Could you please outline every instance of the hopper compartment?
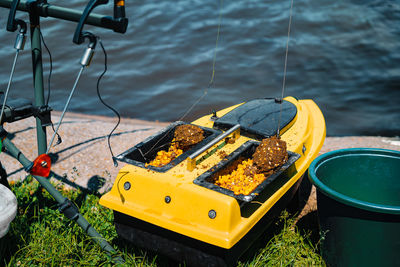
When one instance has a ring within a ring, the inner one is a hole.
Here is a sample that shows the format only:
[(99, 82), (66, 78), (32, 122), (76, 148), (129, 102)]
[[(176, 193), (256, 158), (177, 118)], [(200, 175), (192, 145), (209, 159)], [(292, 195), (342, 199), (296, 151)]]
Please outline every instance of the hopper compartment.
[(251, 158), (260, 142), (254, 141), (248, 141), (216, 165), (204, 173), (194, 180), (194, 183), (204, 187), (235, 198), (241, 201), (248, 202), (252, 201), (255, 197), (274, 181), (284, 177), (288, 173), (287, 170), (300, 158), (299, 154), (289, 151), (288, 152), (288, 161), (272, 174), (266, 177), (266, 179), (260, 184), (248, 195), (236, 194), (232, 191), (214, 184), (214, 179), (220, 175), (228, 174), (236, 168), (238, 163), (242, 161)]
[(178, 164), (188, 157), (192, 153), (209, 142), (221, 133), (221, 131), (209, 128), (199, 126), (204, 132), (204, 140), (186, 150), (179, 156), (166, 165), (159, 167), (148, 165), (156, 156), (158, 151), (163, 150), (168, 150), (170, 144), (174, 137), (175, 128), (181, 125), (188, 124), (182, 121), (178, 121), (171, 124), (165, 128), (126, 151), (116, 157), (117, 161), (125, 162), (129, 164), (159, 172), (165, 172)]

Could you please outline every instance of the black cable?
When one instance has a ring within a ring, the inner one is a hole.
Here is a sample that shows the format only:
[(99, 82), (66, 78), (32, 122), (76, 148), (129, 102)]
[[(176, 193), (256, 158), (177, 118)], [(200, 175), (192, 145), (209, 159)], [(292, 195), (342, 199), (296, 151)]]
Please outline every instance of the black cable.
[[(46, 102), (46, 106), (48, 106), (50, 98), (51, 86), (51, 79), (53, 68), (53, 62), (51, 53), (46, 43), (45, 42), (43, 35), (40, 29), (39, 30), (41, 40), (49, 56), (49, 65), (48, 84), (48, 92)], [(62, 139), (60, 135), (57, 132), (57, 140), (56, 145), (62, 143)], [(51, 121), (51, 126), (54, 132), (55, 132), (54, 124)]]
[(49, 67), (48, 84), (48, 91), (47, 95), (46, 104), (47, 105), (49, 104), (50, 94), (51, 77), (52, 75), (53, 65), (52, 56), (50, 51), (46, 44), (43, 36), (41, 30), (39, 30), (40, 35), (42, 42), (48, 53), (49, 57), (49, 61), (50, 67)]
[(111, 137), (113, 133), (117, 128), (119, 126), (121, 119), (120, 114), (112, 107), (106, 103), (105, 102), (102, 98), (99, 89), (100, 82), (102, 78), (105, 74), (107, 70), (107, 53), (102, 43), (101, 38), (97, 37), (104, 54), (104, 70), (98, 78), (96, 88), (98, 97), (102, 104), (108, 108), (115, 113), (118, 118), (118, 120), (115, 126), (109, 134), (107, 138), (108, 145), (112, 158), (115, 167), (117, 167), (118, 163), (115, 158), (111, 147), (110, 140)]

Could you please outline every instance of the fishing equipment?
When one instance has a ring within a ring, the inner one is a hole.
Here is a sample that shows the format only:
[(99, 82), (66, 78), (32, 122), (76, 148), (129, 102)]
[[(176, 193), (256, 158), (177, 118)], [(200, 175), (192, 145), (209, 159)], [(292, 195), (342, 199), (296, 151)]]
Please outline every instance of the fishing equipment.
[[(73, 42), (77, 44), (82, 44), (85, 38), (89, 38), (90, 42), (86, 51), (84, 55), (81, 60), (81, 66), (87, 66), (89, 65), (94, 52), (95, 47), (98, 39), (104, 54), (105, 59), (104, 66), (104, 70), (99, 77), (97, 81), (96, 89), (97, 95), (102, 104), (111, 110), (117, 116), (118, 120), (115, 126), (111, 131), (107, 139), (108, 145), (114, 164), (114, 166), (118, 167), (118, 164), (114, 157), (111, 146), (110, 141), (111, 136), (118, 126), (120, 122), (120, 116), (118, 112), (112, 107), (105, 102), (102, 98), (100, 93), (99, 88), (100, 81), (106, 72), (107, 70), (107, 54), (105, 49), (100, 39), (88, 32), (82, 32), (85, 23), (91, 11), (96, 7), (100, 5), (108, 3), (108, 0), (91, 0), (86, 7), (78, 24), (73, 38)], [(121, 32), (125, 32), (128, 21), (125, 15), (125, 2), (122, 0), (114, 0), (114, 20), (122, 25), (120, 31), (116, 30), (114, 31)]]
[(97, 37), (91, 33), (90, 32), (86, 32), (82, 34), (80, 34), (81, 41), (82, 43), (85, 38), (89, 39), (89, 43), (80, 61), (81, 68), (80, 69), (78, 73), (77, 77), (71, 90), (68, 98), (64, 107), (57, 126), (54, 132), (52, 137), (45, 154), (48, 154), (51, 148), (59, 129), (61, 125), (66, 112), (79, 81), (84, 69), (90, 65), (94, 52), (97, 42)]
[[(86, 31), (82, 32), (84, 24), (85, 24), (90, 14), (94, 8), (100, 5), (107, 4), (109, 0), (91, 0), (87, 5), (81, 17), (74, 33), (73, 42), (78, 45), (83, 43), (87, 39), (90, 41), (80, 61), (81, 68), (80, 69), (77, 77), (73, 86), (71, 90), (68, 98), (63, 110), (57, 127), (54, 132), (48, 147), (45, 154), (48, 154), (52, 146), (54, 140), (62, 123), (64, 117), (67, 109), (71, 100), (81, 76), (84, 69), (89, 66), (93, 57), (96, 45), (97, 45), (97, 37), (93, 34)], [(119, 15), (122, 12), (118, 12)]]
[[(116, 159), (127, 164), (119, 171), (111, 191), (101, 197), (100, 204), (113, 210), (116, 229), (119, 235), (138, 246), (164, 254), (179, 261), (184, 261), (191, 266), (222, 266), (232, 264), (267, 227), (272, 220), (296, 195), (297, 190), (307, 169), (322, 147), (326, 132), (324, 118), (317, 105), (311, 100), (298, 100), (292, 97), (287, 97), (283, 100), (273, 99), (257, 99), (227, 108), (190, 122), (204, 130), (206, 138), (164, 166), (156, 167), (148, 164), (173, 138), (173, 129), (185, 122), (176, 122), (116, 157)], [(246, 195), (234, 193), (213, 183), (213, 176), (229, 169), (240, 158), (247, 159), (251, 156), (262, 139), (277, 135), (277, 124), (280, 116), (280, 139), (286, 142), (289, 157), (287, 162), (250, 193)], [(144, 158), (140, 151), (147, 152), (157, 142), (158, 147)]]
[[(57, 133), (56, 131), (47, 150), (47, 144), (45, 127), (51, 124), (50, 115), (51, 109), (44, 103), (43, 73), (41, 53), (41, 46), (40, 17), (50, 17), (79, 22), (77, 29), (79, 40), (77, 41), (83, 42), (86, 38), (89, 39), (89, 44), (81, 61), (81, 68), (64, 110), (65, 112), (76, 86), (80, 76), (84, 68), (89, 65), (96, 43), (97, 38), (93, 35), (87, 32), (82, 32), (82, 28), (84, 24), (88, 24), (104, 28), (111, 29), (116, 32), (123, 33), (126, 31), (128, 21), (124, 16), (124, 5), (120, 3), (114, 3), (114, 13), (119, 16), (115, 18), (91, 13), (95, 6), (109, 2), (103, 0), (99, 1), (93, 0), (89, 2), (82, 15), (74, 10), (48, 4), (45, 0), (28, 1), (10, 0), (0, 0), (0, 7), (10, 8), (10, 12), (9, 21), (10, 29), (15, 30), (17, 25), (23, 25), (20, 21), (14, 19), (16, 10), (24, 11), (29, 13), (32, 57), (34, 86), (35, 90), (35, 105), (25, 102), (17, 108), (2, 105), (2, 109), (4, 114), (1, 121), (0, 130), (0, 137), (3, 147), (10, 155), (18, 160), (24, 167), (26, 171), (31, 173), (34, 178), (50, 193), (59, 204), (59, 211), (63, 213), (68, 218), (74, 221), (101, 246), (104, 250), (113, 255), (117, 252), (114, 249), (87, 221), (79, 212), (78, 208), (67, 198), (54, 188), (49, 181), (45, 178), (51, 174), (51, 161), (49, 156), (47, 155)], [(39, 157), (33, 162), (27, 159), (24, 155), (7, 137), (7, 133), (3, 126), (4, 121), (12, 122), (18, 119), (22, 119), (34, 115), (37, 118), (36, 126)], [(113, 260), (117, 263), (122, 263), (123, 259), (119, 257), (114, 257)], [(19, 44), (17, 52), (22, 48)], [(1, 167), (0, 171), (4, 171)]]
[(0, 117), (0, 121), (3, 122), (3, 115), (7, 100), (12, 80), (15, 70), (16, 64), (20, 50), (24, 49), (26, 38), (25, 33), (26, 35), (27, 26), (24, 21), (19, 19), (15, 19), (16, 11), (19, 1), (13, 1), (12, 5), (10, 9), (7, 25), (7, 31), (14, 32), (17, 30), (18, 26), (20, 27), (19, 33), (18, 33), (15, 41), (14, 48), (16, 49), (16, 53), (14, 59), (7, 87), (6, 92), (4, 96), (3, 103), (1, 108)]
[(33, 106), (30, 100), (21, 98), (8, 100), (8, 97), (11, 85), (15, 70), (18, 57), (20, 51), (24, 50), (26, 39), (27, 25), (23, 20), (15, 18), (16, 12), (17, 7), (20, 1), (16, 0), (12, 2), (9, 14), (6, 31), (15, 32), (19, 26), (19, 31), (16, 37), (14, 47), (16, 51), (9, 79), (1, 108), (0, 117), (0, 123), (2, 124), (5, 122), (13, 122), (27, 118), (33, 116), (39, 118), (44, 126), (47, 126), (51, 124), (51, 120), (50, 115), (51, 108), (46, 105), (39, 107)]

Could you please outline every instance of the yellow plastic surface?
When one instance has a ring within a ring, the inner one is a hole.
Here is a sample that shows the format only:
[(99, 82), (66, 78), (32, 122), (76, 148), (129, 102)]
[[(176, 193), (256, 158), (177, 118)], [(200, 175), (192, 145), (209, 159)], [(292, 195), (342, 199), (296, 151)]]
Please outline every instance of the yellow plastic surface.
[[(291, 124), (281, 131), (281, 138), (287, 142), (287, 149), (302, 155), (295, 163), (296, 171), (291, 178), (283, 182), (280, 187), (266, 193), (269, 196), (260, 202), (252, 203), (253, 210), (247, 216), (242, 216), (238, 201), (234, 198), (194, 184), (193, 180), (216, 164), (221, 161), (219, 153), (214, 153), (196, 166), (192, 172), (188, 170), (186, 160), (164, 173), (160, 173), (150, 170), (131, 165), (124, 166), (119, 172), (111, 191), (104, 195), (100, 200), (101, 205), (158, 226), (190, 237), (213, 245), (228, 249), (237, 243), (271, 208), (298, 180), (308, 168), (311, 162), (318, 154), (323, 144), (325, 137), (325, 122), (321, 111), (312, 100), (297, 100), (291, 97), (284, 98), (297, 106), (297, 114)], [(233, 144), (227, 144), (221, 148), (228, 155), (250, 139), (241, 135)], [(195, 120), (192, 124), (212, 128), (211, 114)], [(239, 105), (218, 111), (217, 115), (222, 116)], [(213, 219), (209, 217), (209, 213), (212, 209), (217, 214)], [(131, 186), (129, 190), (124, 189), (125, 182), (129, 182)], [(172, 200), (168, 203), (164, 200), (167, 196)]]

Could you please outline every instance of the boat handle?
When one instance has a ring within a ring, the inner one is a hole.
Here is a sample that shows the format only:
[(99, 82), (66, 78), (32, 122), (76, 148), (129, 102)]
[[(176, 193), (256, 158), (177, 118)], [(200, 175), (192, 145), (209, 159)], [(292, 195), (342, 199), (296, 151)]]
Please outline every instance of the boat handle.
[(196, 167), (196, 158), (204, 152), (216, 144), (223, 139), (227, 137), (232, 134), (232, 137), (234, 141), (238, 139), (240, 136), (240, 124), (237, 124), (231, 128), (218, 136), (210, 142), (190, 155), (187, 159), (187, 168), (190, 172), (191, 171)]

